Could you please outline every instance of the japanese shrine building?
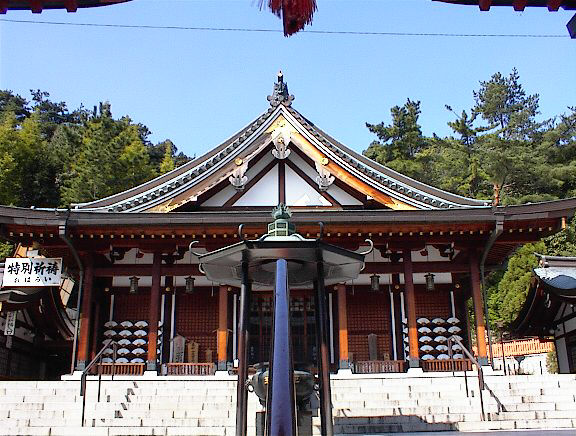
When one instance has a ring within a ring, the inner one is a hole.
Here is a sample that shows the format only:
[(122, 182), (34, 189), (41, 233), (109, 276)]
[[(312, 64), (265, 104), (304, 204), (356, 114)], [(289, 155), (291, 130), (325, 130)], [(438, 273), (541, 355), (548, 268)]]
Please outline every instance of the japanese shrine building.
[[(107, 337), (125, 341), (120, 361), (135, 374), (148, 370), (169, 373), (188, 363), (190, 369), (213, 365), (222, 370), (232, 367), (236, 356), (238, 289), (208, 281), (199, 269), (196, 257), (190, 254), (189, 244), (195, 242), (194, 251), (211, 251), (239, 241), (239, 224), (243, 237), (256, 238), (265, 233), (272, 208), (281, 202), (289, 206), (298, 232), (305, 237), (316, 238), (351, 250), (365, 250), (369, 238), (376, 248), (358, 279), (328, 289), (330, 356), (333, 370), (352, 367), (356, 372), (372, 370), (366, 362), (381, 362), (376, 371), (402, 371), (411, 366), (440, 371), (446, 356), (445, 337), (457, 333), (471, 349), (472, 344), (466, 302), (473, 300), (478, 358), (485, 365), (489, 359), (481, 282), (484, 271), (502, 263), (519, 244), (536, 240), (558, 230), (576, 208), (576, 199), (507, 207), (492, 207), (489, 203), (455, 195), (418, 182), (359, 155), (322, 131), (293, 108), (286, 84), (280, 75), (266, 111), (220, 146), (170, 172), (130, 190), (94, 202), (75, 205), (72, 211), (0, 207), (0, 229), (5, 238), (39, 250), (46, 257), (61, 257), (69, 275), (82, 280), (80, 317), (75, 368), (82, 369), (94, 357)], [(74, 333), (56, 288), (27, 299), (5, 288), (0, 291), (4, 311), (26, 309), (45, 332), (37, 347), (73, 349)], [(310, 289), (293, 289), (291, 305), (294, 355), (297, 366), (314, 366), (316, 351), (313, 295)], [(267, 362), (270, 336), (271, 291), (254, 291), (251, 305), (249, 363)], [(187, 353), (174, 349), (177, 335), (187, 339)], [(466, 363), (457, 349), (454, 357)]]

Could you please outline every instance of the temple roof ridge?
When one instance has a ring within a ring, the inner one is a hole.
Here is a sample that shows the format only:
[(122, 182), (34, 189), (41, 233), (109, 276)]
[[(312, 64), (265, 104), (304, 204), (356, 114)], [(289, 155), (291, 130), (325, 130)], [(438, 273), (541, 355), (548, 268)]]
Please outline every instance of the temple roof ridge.
[[(234, 182), (241, 185), (249, 161), (271, 144), (277, 147), (278, 135), (285, 148), (303, 146), (291, 142), (291, 136), (284, 137), (286, 128), (298, 134), (316, 156), (313, 160), (318, 161), (318, 156), (322, 157), (363, 183), (367, 190), (387, 198), (399, 206), (410, 209), (439, 209), (489, 207), (490, 201), (470, 198), (451, 193), (415, 180), (367, 158), (342, 144), (317, 127), (292, 106), (293, 96), (288, 93), (288, 87), (280, 71), (271, 96), (267, 96), (271, 106), (245, 127), (220, 145), (201, 156), (169, 172), (128, 190), (95, 201), (73, 204), (73, 209), (81, 211), (131, 212), (169, 212), (190, 201), (195, 202), (199, 193), (206, 192), (202, 185), (219, 183), (228, 178), (235, 178)], [(333, 177), (323, 164), (318, 163), (326, 178)], [(282, 159), (279, 154), (273, 151), (275, 158)]]

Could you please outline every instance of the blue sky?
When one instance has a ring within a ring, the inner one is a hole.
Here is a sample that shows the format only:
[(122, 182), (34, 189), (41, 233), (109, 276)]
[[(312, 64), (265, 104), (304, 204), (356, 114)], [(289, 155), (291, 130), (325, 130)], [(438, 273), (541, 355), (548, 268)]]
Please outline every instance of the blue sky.
[[(444, 107), (448, 103), (458, 112), (473, 105), (472, 91), (497, 71), (507, 74), (516, 66), (527, 92), (540, 94), (542, 119), (566, 112), (568, 106), (576, 106), (576, 41), (568, 38), (565, 26), (575, 11), (550, 12), (536, 7), (519, 14), (511, 8), (493, 7), (490, 12), (481, 12), (475, 7), (458, 6), (426, 0), (320, 0), (311, 30), (488, 34), (532, 34), (567, 35), (561, 38), (504, 38), (474, 37), (335, 35), (301, 33), (286, 39), (281, 33), (168, 30), (55, 26), (0, 21), (0, 87), (29, 97), (28, 89), (48, 90), (54, 100), (66, 101), (72, 109), (83, 103), (87, 108), (106, 100), (111, 102), (114, 116), (128, 115), (149, 127), (154, 142), (169, 138), (186, 154), (201, 154), (223, 141), (268, 108), (267, 98), (278, 70), (283, 70), (291, 93), (295, 95), (294, 107), (329, 134), (360, 152), (373, 140), (364, 123), (390, 122), (389, 109), (410, 99), (422, 101), (421, 124), (425, 133), (450, 134), (446, 123), (454, 118)], [(24, 11), (9, 11), (2, 19), (117, 24), (266, 29), (281, 30), (281, 22), (269, 12), (258, 10), (258, 0), (136, 0), (122, 5), (80, 10), (73, 15), (62, 11), (46, 11), (39, 15)]]

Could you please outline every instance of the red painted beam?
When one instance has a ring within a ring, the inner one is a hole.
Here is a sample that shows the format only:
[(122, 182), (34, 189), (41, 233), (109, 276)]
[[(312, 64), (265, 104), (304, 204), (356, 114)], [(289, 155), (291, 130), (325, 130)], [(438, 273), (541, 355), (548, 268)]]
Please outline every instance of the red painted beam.
[(0, 14), (5, 14), (7, 11), (8, 4), (8, 0), (0, 0)]
[(65, 0), (64, 3), (65, 9), (66, 7), (67, 12), (76, 12), (78, 7), (77, 0)]
[(489, 11), (492, 4), (492, 0), (479, 0), (479, 6), (481, 11)]
[(548, 0), (547, 4), (548, 6), (548, 10), (551, 11), (558, 11), (564, 0)]
[(515, 11), (524, 11), (527, 4), (527, 0), (513, 0), (513, 6)]
[(43, 4), (42, 0), (30, 0), (30, 5), (32, 13), (42, 13), (43, 8)]

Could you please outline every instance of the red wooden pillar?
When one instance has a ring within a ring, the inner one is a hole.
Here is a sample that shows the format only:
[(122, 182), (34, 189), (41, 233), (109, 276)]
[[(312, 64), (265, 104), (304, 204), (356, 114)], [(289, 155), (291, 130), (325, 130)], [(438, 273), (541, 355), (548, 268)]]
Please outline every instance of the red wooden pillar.
[(478, 362), (483, 365), (488, 365), (486, 339), (486, 332), (484, 314), (484, 308), (480, 277), (478, 253), (474, 250), (471, 250), (469, 260), (470, 272), (471, 286), (474, 310), (476, 327), (476, 332), (478, 356)]
[(219, 312), (217, 336), (217, 369), (224, 372), (227, 368), (227, 363), (228, 315), (228, 286), (220, 285), (219, 290)]
[(93, 259), (91, 255), (84, 256), (84, 272), (83, 293), (81, 305), (80, 321), (80, 325), (78, 337), (78, 353), (76, 369), (80, 371), (84, 370), (90, 359), (89, 353), (90, 353), (91, 325), (92, 300), (93, 292)]
[(91, 322), (92, 326), (91, 333), (92, 343), (91, 347), (90, 356), (90, 360), (94, 359), (99, 350), (102, 345), (98, 343), (98, 330), (101, 323), (101, 314), (102, 306), (100, 301), (101, 295), (96, 294), (98, 295), (94, 295), (93, 310)]
[(152, 277), (149, 312), (149, 323), (147, 363), (146, 370), (151, 371), (156, 371), (157, 367), (157, 350), (158, 328), (160, 305), (160, 293), (161, 271), (162, 254), (159, 252), (154, 252), (152, 270)]
[(339, 340), (339, 369), (349, 369), (349, 353), (348, 336), (347, 317), (346, 294), (346, 284), (339, 284), (336, 286), (337, 290), (338, 320), (338, 324), (339, 332), (338, 336)]
[(416, 368), (420, 367), (419, 354), (418, 334), (416, 318), (416, 308), (415, 293), (413, 279), (413, 268), (410, 250), (403, 250), (404, 277), (406, 304), (406, 313), (408, 321), (409, 354), (409, 368)]

